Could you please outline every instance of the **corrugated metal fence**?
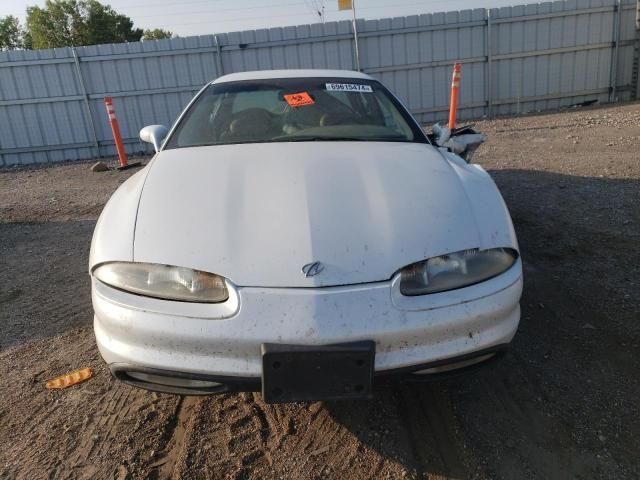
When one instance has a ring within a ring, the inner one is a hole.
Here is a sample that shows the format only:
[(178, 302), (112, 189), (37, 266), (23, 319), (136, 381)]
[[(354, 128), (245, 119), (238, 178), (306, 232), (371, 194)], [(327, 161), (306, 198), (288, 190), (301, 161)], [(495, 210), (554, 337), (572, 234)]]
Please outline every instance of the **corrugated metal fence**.
[[(468, 118), (550, 109), (591, 100), (603, 102), (633, 98), (637, 87), (633, 82), (636, 0), (575, 0), (563, 2), (550, 2), (487, 10), (479, 9), (374, 20), (358, 20), (362, 69), (378, 78), (391, 88), (421, 121), (428, 122), (446, 117), (452, 63), (463, 62), (460, 118)], [(170, 124), (200, 86), (224, 73), (275, 68), (355, 68), (351, 22), (345, 21), (146, 42), (31, 51), (0, 52), (0, 165), (52, 162), (116, 154), (103, 103), (104, 95), (112, 96), (128, 152), (149, 152), (149, 146), (137, 140), (139, 128), (152, 123)]]

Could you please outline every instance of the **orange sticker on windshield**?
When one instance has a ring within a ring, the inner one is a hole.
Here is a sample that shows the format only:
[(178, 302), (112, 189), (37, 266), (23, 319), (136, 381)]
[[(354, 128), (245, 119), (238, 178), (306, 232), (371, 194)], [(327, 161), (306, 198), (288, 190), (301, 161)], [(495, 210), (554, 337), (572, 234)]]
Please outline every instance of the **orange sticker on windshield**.
[(284, 95), (284, 98), (288, 105), (292, 107), (297, 107), (311, 105), (315, 103), (311, 96), (306, 92), (301, 92), (299, 93)]

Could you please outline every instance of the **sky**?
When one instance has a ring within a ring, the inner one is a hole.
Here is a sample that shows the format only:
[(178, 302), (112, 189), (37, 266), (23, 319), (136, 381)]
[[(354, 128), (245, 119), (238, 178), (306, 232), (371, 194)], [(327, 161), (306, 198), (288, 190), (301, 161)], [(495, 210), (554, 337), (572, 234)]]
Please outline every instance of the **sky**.
[[(136, 27), (145, 28), (164, 28), (180, 36), (199, 35), (320, 22), (322, 18), (316, 13), (324, 7), (324, 21), (337, 21), (351, 18), (351, 11), (338, 11), (337, 6), (338, 0), (157, 0), (100, 0), (118, 12), (126, 14), (133, 20)], [(504, 6), (532, 2), (521, 0), (355, 0), (357, 17), (370, 19), (475, 8)], [(43, 6), (46, 0), (0, 0), (0, 16), (14, 15), (24, 22), (26, 7), (34, 5)]]

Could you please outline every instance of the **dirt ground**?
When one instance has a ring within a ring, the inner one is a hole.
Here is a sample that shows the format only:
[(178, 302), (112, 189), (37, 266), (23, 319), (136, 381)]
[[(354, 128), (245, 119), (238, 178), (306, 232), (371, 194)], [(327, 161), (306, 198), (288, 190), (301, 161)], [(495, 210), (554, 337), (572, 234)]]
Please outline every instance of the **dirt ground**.
[[(521, 244), (525, 270), (521, 326), (508, 355), (473, 374), (383, 390), (371, 402), (331, 402), (269, 406), (256, 394), (185, 398), (146, 392), (114, 382), (99, 356), (93, 336), (87, 258), (93, 225), (106, 198), (131, 172), (90, 173), (88, 163), (0, 171), (0, 478), (153, 478), (315, 479), (422, 478), (515, 478), (640, 479), (640, 103), (614, 107), (572, 110), (555, 114), (477, 122), (477, 128), (490, 136), (475, 160), (491, 172), (509, 205)], [(85, 365), (95, 369), (94, 379), (64, 391), (46, 391), (44, 381)]]

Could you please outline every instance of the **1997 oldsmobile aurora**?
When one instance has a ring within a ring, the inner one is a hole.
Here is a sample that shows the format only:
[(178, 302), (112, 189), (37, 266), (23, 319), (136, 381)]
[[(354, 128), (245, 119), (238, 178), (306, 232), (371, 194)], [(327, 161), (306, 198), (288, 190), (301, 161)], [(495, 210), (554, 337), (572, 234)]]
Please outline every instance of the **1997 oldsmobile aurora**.
[(171, 129), (156, 125), (141, 130), (141, 139), (154, 143), (157, 153), (148, 166), (119, 187), (104, 209), (94, 231), (90, 259), (95, 332), (99, 349), (116, 378), (140, 387), (186, 395), (261, 389), (266, 402), (370, 397), (375, 383), (393, 374), (417, 378), (482, 361), (504, 348), (514, 336), (519, 322), (522, 270), (517, 241), (508, 211), (492, 179), (483, 169), (432, 145), (410, 114), (386, 88), (368, 75), (346, 71), (296, 70), (230, 74), (207, 85), (194, 98)]

